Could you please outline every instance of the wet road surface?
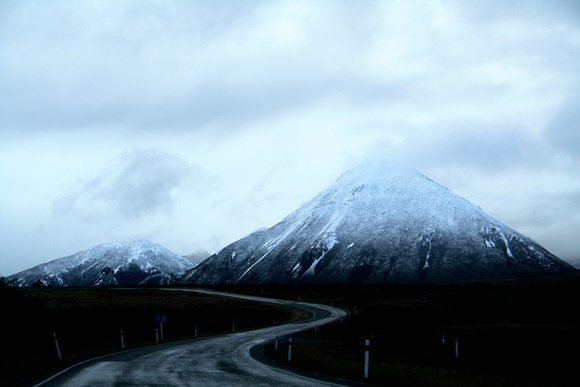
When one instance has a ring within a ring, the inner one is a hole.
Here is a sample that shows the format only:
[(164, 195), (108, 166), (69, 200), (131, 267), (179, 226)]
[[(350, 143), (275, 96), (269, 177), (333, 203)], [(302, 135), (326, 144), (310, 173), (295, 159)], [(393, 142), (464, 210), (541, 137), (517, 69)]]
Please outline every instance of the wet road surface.
[(272, 303), (300, 308), (310, 312), (314, 315), (306, 320), (249, 331), (245, 331), (224, 335), (192, 339), (146, 347), (105, 356), (76, 365), (42, 382), (36, 386), (69, 386), (73, 387), (88, 386), (273, 386), (277, 385), (294, 386), (330, 386), (339, 384), (314, 379), (261, 363), (250, 355), (250, 348), (278, 337), (286, 336), (313, 328), (317, 324), (321, 326), (338, 320), (348, 312), (329, 306), (217, 292), (206, 290), (183, 289), (182, 291), (193, 291)]

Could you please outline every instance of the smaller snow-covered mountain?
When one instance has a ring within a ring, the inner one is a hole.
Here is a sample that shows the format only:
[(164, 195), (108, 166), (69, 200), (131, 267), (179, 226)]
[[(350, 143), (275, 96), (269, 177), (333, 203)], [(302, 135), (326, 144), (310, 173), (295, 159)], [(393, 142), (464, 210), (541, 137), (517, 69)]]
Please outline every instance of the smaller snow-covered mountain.
[(578, 259), (572, 259), (567, 261), (568, 263), (577, 269), (580, 269), (580, 258), (576, 258)]
[(201, 249), (191, 254), (183, 256), (185, 258), (191, 262), (196, 266), (198, 265), (206, 259), (212, 255), (205, 249)]
[(148, 284), (153, 285), (160, 285), (172, 283), (186, 272), (196, 266), (185, 258), (172, 252), (161, 245), (148, 241), (135, 241), (127, 244), (118, 242), (99, 245), (64, 258), (57, 259), (31, 268), (6, 278), (7, 282), (14, 286), (31, 286), (39, 281), (46, 286), (64, 287), (107, 286), (128, 286)]

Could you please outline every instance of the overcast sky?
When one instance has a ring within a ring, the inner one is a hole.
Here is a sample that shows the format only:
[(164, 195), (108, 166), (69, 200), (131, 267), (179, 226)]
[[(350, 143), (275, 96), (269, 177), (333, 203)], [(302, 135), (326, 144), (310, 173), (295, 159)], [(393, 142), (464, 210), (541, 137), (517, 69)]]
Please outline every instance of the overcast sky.
[(6, 275), (107, 242), (149, 239), (183, 255), (205, 248), (212, 253), (260, 227), (270, 227), (334, 182), (341, 173), (372, 156), (380, 155), (417, 170), (475, 204), (494, 217), (530, 237), (564, 260), (580, 257), (580, 2), (576, 1), (158, 1), (52, 1), (0, 0), (0, 275)]

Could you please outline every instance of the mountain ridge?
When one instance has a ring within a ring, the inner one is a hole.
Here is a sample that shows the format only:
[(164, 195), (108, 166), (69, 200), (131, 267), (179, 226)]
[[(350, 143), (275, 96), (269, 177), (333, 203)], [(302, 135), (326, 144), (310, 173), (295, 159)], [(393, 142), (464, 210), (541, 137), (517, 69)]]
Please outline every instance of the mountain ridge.
[(173, 283), (188, 270), (196, 266), (188, 260), (153, 242), (138, 240), (126, 244), (119, 242), (114, 242), (98, 245), (63, 258), (59, 258), (43, 264), (38, 265), (7, 277), (6, 282), (14, 286), (32, 286), (37, 283), (46, 286), (121, 286), (144, 285), (160, 285)]

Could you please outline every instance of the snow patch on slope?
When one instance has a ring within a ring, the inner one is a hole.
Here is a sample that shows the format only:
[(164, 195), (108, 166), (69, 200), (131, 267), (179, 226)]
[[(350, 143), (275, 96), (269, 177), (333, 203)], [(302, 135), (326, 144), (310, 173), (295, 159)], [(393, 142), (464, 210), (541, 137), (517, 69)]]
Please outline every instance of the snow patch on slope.
[(323, 251), (321, 255), (313, 261), (311, 265), (301, 277), (301, 278), (309, 276), (314, 276), (316, 267), (318, 264), (325, 256), (338, 242), (336, 235), (332, 235), (332, 236), (320, 241), (316, 247), (317, 249), (321, 249)]

